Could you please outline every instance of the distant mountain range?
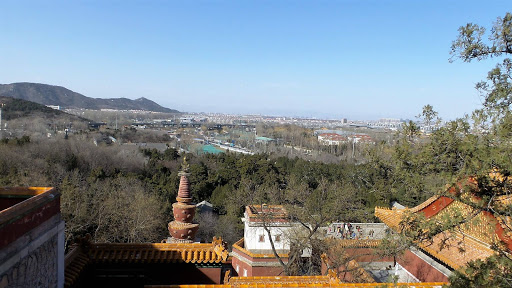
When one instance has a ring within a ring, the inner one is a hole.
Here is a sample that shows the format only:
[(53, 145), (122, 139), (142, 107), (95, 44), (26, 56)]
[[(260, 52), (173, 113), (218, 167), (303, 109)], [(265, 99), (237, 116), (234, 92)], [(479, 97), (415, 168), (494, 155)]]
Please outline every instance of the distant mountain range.
[(156, 103), (148, 99), (142, 97), (135, 100), (124, 98), (113, 98), (109, 99), (95, 98), (88, 97), (70, 90), (63, 87), (44, 84), (32, 83), (14, 83), (10, 84), (0, 84), (0, 96), (4, 96), (31, 101), (44, 105), (53, 105), (60, 106), (64, 108), (79, 108), (96, 110), (105, 109), (130, 110), (143, 110), (156, 112), (173, 113), (179, 113), (179, 111), (163, 107)]

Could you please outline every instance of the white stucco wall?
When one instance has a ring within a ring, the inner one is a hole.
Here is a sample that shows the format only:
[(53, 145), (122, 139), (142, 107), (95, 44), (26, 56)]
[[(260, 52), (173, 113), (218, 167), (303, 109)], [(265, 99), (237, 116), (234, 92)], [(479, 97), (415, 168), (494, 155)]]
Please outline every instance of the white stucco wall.
[[(271, 250), (272, 248), (270, 241), (268, 237), (268, 234), (263, 227), (262, 223), (254, 222), (250, 222), (246, 214), (245, 218), (241, 218), (244, 223), (244, 245), (247, 250)], [(289, 250), (290, 246), (289, 240), (289, 236), (292, 231), (296, 226), (289, 222), (283, 223), (266, 223), (269, 227), (271, 233), (272, 239), (277, 250)], [(260, 236), (264, 236), (261, 242)], [(279, 235), (280, 240), (276, 239)]]
[[(246, 221), (244, 232), (244, 240), (245, 248), (249, 250), (270, 250), (272, 249), (268, 234), (262, 226), (258, 226), (248, 225)], [(288, 232), (286, 231), (291, 227), (270, 227), (271, 235), (274, 241), (275, 248), (278, 250), (289, 250)], [(260, 242), (260, 236), (263, 236), (263, 242)], [(280, 241), (275, 237), (280, 236)]]

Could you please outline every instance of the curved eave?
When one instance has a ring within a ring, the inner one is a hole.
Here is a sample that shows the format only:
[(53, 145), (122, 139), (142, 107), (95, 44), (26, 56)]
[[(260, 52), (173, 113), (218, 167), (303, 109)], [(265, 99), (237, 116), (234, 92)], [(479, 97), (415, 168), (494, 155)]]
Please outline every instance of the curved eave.
[(396, 231), (398, 231), (399, 227), (399, 224), (402, 218), (403, 211), (401, 210), (394, 210), (386, 208), (380, 207), (375, 207), (375, 216), (378, 218), (389, 227)]
[(136, 263), (174, 263), (178, 262), (193, 263), (221, 263), (226, 262), (228, 254), (224, 249), (215, 247), (211, 244), (175, 244), (160, 243), (156, 244), (94, 244), (90, 246), (89, 254), (92, 260), (96, 262), (113, 262)]

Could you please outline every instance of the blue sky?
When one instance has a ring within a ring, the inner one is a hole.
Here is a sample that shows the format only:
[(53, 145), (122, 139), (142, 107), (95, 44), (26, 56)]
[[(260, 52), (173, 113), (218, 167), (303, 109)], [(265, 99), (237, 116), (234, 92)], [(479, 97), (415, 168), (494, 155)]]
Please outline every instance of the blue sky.
[(481, 101), (474, 87), (475, 83), (485, 78), (488, 70), (496, 64), (495, 59), (479, 63), (448, 62), (451, 42), (457, 37), (457, 28), (471, 21), (488, 27), (499, 17), (512, 10), (510, 1), (341, 0), (337, 1), (234, 1), (113, 1), (17, 1), (5, 0), (0, 3), (2, 19), (0, 49), (0, 83), (35, 82), (62, 86), (90, 97), (101, 98), (124, 97), (132, 99), (146, 97), (164, 106), (182, 111), (273, 114), (360, 119), (377, 119), (382, 117), (411, 118), (420, 113), (423, 105), (431, 104), (445, 120), (460, 117), (478, 107)]

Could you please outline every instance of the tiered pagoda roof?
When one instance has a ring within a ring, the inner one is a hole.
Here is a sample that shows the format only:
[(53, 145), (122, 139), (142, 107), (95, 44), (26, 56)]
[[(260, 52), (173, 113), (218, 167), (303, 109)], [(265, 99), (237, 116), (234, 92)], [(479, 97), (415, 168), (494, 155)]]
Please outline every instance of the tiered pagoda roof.
[[(408, 213), (421, 213), (429, 221), (436, 223), (442, 223), (448, 218), (466, 219), (454, 229), (436, 234), (431, 240), (419, 240), (418, 246), (453, 269), (459, 269), (472, 260), (485, 259), (494, 254), (493, 245), (504, 245), (505, 249), (512, 250), (512, 239), (508, 229), (503, 228), (511, 224), (510, 217), (498, 217), (487, 211), (482, 211), (462, 202), (446, 196), (437, 195), (431, 197), (423, 203), (413, 208), (399, 209), (391, 209), (379, 207), (375, 207), (375, 215), (392, 229), (399, 232), (403, 229), (401, 222)], [(512, 197), (507, 196), (499, 196), (495, 202), (508, 206), (511, 201)]]

